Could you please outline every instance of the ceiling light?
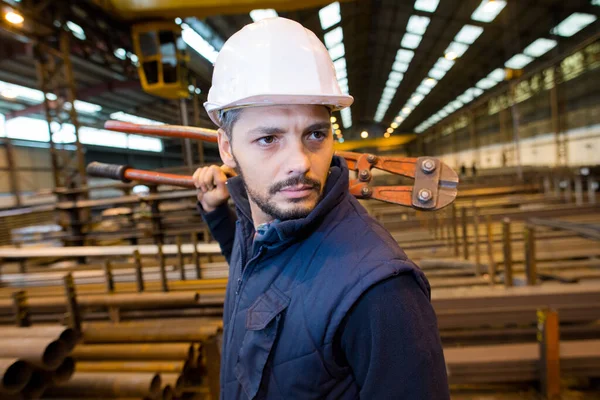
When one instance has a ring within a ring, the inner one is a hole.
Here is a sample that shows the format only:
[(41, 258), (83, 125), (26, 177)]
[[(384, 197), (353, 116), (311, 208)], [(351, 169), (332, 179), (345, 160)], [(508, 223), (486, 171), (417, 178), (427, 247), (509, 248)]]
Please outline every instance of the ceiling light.
[(458, 109), (465, 105), (464, 104), (463, 102), (457, 99), (458, 100), (454, 100), (451, 104), (457, 109)]
[(391, 71), (389, 75), (389, 79), (397, 81), (401, 81), (402, 80), (404, 75), (402, 73), (394, 71)]
[(599, 6), (600, 6), (600, 0), (592, 0), (592, 5)]
[(13, 84), (6, 82), (0, 81), (0, 92), (4, 93), (6, 92), (9, 96), (13, 96), (13, 92), (16, 97), (8, 97), (10, 98), (14, 98), (18, 97), (25, 100), (37, 103), (43, 102), (45, 97), (43, 92), (39, 90)]
[(210, 62), (214, 64), (218, 55), (218, 51), (206, 40), (197, 32), (188, 25), (184, 23), (180, 26), (182, 26), (182, 38), (186, 44)]
[(362, 131), (361, 133), (361, 137), (364, 139), (368, 138), (369, 134), (367, 131)]
[(338, 139), (339, 144), (340, 143), (344, 143), (344, 138), (342, 137)]
[(399, 124), (403, 122), (404, 120), (404, 118), (400, 116), (396, 116), (394, 120), (396, 122)]
[[(456, 59), (457, 57), (461, 57), (467, 50), (469, 46), (462, 43), (452, 41), (444, 53), (446, 54), (446, 58), (450, 60)], [(452, 54), (452, 53), (456, 55), (453, 57), (448, 55)]]
[(122, 60), (126, 60), (127, 56), (126, 54), (126, 50), (122, 48), (119, 48), (114, 51), (114, 55), (118, 58)]
[(386, 82), (386, 86), (389, 87), (396, 89), (397, 89), (400, 84), (400, 81), (397, 81), (389, 79)]
[(75, 100), (75, 109), (79, 112), (83, 113), (92, 114), (96, 113), (102, 110), (102, 107), (99, 105), (86, 102), (85, 101)]
[(438, 81), (442, 79), (445, 76), (446, 72), (441, 70), (437, 69), (434, 67), (429, 71), (428, 75), (433, 78), (437, 79)]
[(442, 118), (444, 118), (448, 116), (448, 113), (446, 111), (442, 110), (441, 109), (438, 113), (438, 115)]
[(343, 132), (339, 129), (336, 129), (335, 132), (336, 135), (340, 136), (342, 133)]
[(342, 57), (345, 55), (345, 51), (344, 44), (342, 43), (338, 43), (338, 44), (328, 49), (328, 51), (332, 60), (337, 60), (337, 59)]
[(325, 30), (333, 26), (341, 21), (340, 6), (339, 2), (335, 2), (324, 7), (319, 10), (319, 17), (322, 29)]
[(396, 92), (396, 90), (395, 89), (386, 87), (383, 91), (384, 94), (394, 96)]
[(533, 58), (523, 54), (516, 54), (507, 61), (506, 60), (505, 66), (512, 69), (521, 69), (533, 61)]
[(53, 101), (57, 100), (58, 97), (53, 93), (46, 93), (46, 98), (51, 101)]
[(395, 60), (398, 61), (408, 63), (412, 60), (414, 56), (414, 52), (410, 50), (403, 49), (399, 49), (396, 54)]
[(114, 120), (120, 120), (118, 121), (128, 122), (145, 125), (162, 125), (165, 123), (129, 114), (120, 111), (110, 114), (110, 118)]
[(409, 64), (403, 62), (397, 61), (396, 60), (392, 66), (392, 69), (395, 71), (402, 72), (406, 72), (408, 68)]
[(82, 27), (77, 24), (76, 24), (71, 21), (67, 21), (66, 25), (75, 37), (81, 40), (85, 40), (86, 36), (84, 31)]
[(470, 90), (466, 90), (462, 95), (458, 96), (458, 100), (459, 98), (462, 102), (467, 103), (471, 102), (474, 98), (474, 97)]
[(324, 34), (324, 41), (326, 45), (327, 48), (330, 48), (343, 41), (343, 32), (342, 28), (338, 26), (339, 27), (335, 28), (328, 32)]
[(432, 88), (423, 84), (421, 84), (418, 88), (417, 86), (416, 92), (420, 93), (421, 94), (426, 95), (430, 93)]
[(554, 28), (551, 31), (551, 33), (557, 35), (565, 37), (570, 37), (572, 36), (586, 27), (590, 24), (597, 20), (596, 16), (592, 14), (580, 13), (573, 13)]
[(390, 125), (391, 129), (395, 129), (398, 128), (399, 124), (395, 122), (394, 122)]
[(384, 138), (389, 138), (390, 136), (390, 132), (386, 131), (384, 134)]
[[(393, 128), (394, 123), (393, 125), (392, 123), (392, 127), (388, 128), (386, 131), (386, 132), (391, 134), (391, 132), (392, 134), (395, 128)], [(398, 125), (399, 124), (396, 124), (396, 128)]]
[(336, 71), (346, 70), (346, 62), (345, 58), (341, 58), (333, 62)]
[(446, 52), (444, 57), (448, 60), (454, 60), (459, 57), (458, 56), (455, 52)]
[(424, 16), (412, 15), (409, 19), (406, 30), (408, 32), (419, 35), (424, 35), (430, 22), (430, 18)]
[(257, 22), (264, 19), (270, 18), (274, 18), (278, 16), (277, 12), (273, 9), (256, 9), (249, 12), (250, 16), (254, 22)]
[(493, 21), (501, 11), (505, 8), (506, 4), (506, 0), (483, 0), (471, 16), (471, 20), (472, 19), (476, 21), (489, 23)]
[(453, 60), (451, 60), (444, 58), (439, 58), (435, 65), (433, 67), (443, 71), (447, 71), (451, 69), (455, 63)]
[(407, 106), (407, 107), (402, 108), (401, 112), (406, 115), (410, 114), (412, 112), (412, 108)]
[(17, 93), (14, 90), (10, 89), (5, 89), (0, 92), (0, 95), (2, 95), (2, 97), (9, 99), (14, 99), (18, 97)]
[(337, 120), (338, 119), (334, 116), (333, 115), (330, 119), (331, 124), (332, 123), (335, 123)]
[(338, 130), (340, 128), (338, 124), (333, 124), (332, 127), (333, 130)]
[(475, 42), (475, 41), (483, 32), (483, 28), (478, 26), (470, 25), (465, 25), (457, 34), (454, 39), (455, 41), (467, 44), (471, 44)]
[(20, 14), (14, 11), (8, 11), (4, 16), (5, 20), (10, 23), (14, 25), (21, 25), (24, 21), (24, 17)]
[(549, 39), (543, 38), (539, 38), (524, 49), (523, 53), (531, 57), (539, 57), (545, 54), (552, 49), (558, 45), (557, 41)]
[(412, 49), (416, 49), (419, 45), (422, 39), (423, 38), (419, 35), (418, 35), (406, 32), (401, 42), (401, 46), (405, 48)]
[(417, 0), (414, 6), (415, 9), (421, 11), (429, 12), (433, 12), (437, 9), (439, 2), (439, 0)]
[(505, 79), (506, 73), (504, 69), (502, 68), (497, 68), (488, 75), (487, 78), (497, 82), (501, 82)]
[(174, 21), (177, 25), (181, 25), (183, 21), (181, 18), (177, 17), (177, 19), (176, 17)]
[(470, 90), (474, 97), (478, 97), (485, 92), (481, 89), (476, 87), (472, 88)]
[(437, 85), (437, 81), (435, 79), (431, 78), (427, 78), (421, 83), (427, 87), (432, 88), (436, 86)]
[(498, 82), (495, 81), (488, 78), (484, 78), (479, 81), (476, 84), (477, 87), (483, 89), (483, 90), (487, 90), (497, 85)]

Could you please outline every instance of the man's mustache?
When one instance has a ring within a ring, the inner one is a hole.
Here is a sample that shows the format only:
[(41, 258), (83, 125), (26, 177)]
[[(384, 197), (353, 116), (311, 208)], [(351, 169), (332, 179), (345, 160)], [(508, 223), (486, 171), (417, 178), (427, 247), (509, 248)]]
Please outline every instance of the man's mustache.
[(281, 182), (275, 183), (269, 190), (270, 195), (274, 195), (278, 192), (288, 187), (298, 186), (302, 185), (309, 186), (314, 190), (320, 192), (321, 187), (321, 183), (314, 179), (304, 176), (300, 176), (296, 177), (293, 177)]

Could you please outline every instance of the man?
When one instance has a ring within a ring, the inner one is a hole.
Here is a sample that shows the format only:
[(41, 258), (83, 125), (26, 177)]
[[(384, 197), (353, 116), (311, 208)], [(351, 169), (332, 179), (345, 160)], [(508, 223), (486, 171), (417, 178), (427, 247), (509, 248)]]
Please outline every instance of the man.
[[(205, 108), (218, 127), (219, 149), (224, 166), (198, 169), (194, 175), (201, 212), (231, 267), (225, 303), (220, 396), (225, 399), (449, 399), (445, 365), (427, 280), (391, 237), (348, 192), (349, 173), (344, 160), (334, 155), (330, 118), (331, 112), (351, 105), (353, 97), (341, 94), (329, 54), (315, 35), (294, 21), (276, 17), (248, 25), (225, 42), (215, 64), (212, 85)], [(236, 205), (237, 217), (226, 204), (230, 195)], [(237, 176), (227, 179), (234, 170)]]

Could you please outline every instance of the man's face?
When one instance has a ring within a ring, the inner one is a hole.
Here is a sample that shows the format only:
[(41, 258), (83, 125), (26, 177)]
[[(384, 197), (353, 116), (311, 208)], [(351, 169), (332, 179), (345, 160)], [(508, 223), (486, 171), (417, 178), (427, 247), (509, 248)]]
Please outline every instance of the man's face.
[(285, 220), (306, 217), (315, 207), (321, 198), (329, 170), (334, 150), (329, 111), (325, 106), (300, 105), (272, 106), (245, 108), (234, 125), (230, 141), (220, 129), (219, 146), (222, 158), (225, 164), (235, 169), (243, 178), (252, 207), (253, 219), (259, 223), (267, 222), (272, 219)]

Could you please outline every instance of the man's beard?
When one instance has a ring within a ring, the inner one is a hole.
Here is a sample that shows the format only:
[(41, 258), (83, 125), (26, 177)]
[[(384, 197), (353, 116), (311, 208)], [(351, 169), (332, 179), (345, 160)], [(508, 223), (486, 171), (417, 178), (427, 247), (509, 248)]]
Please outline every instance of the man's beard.
[[(310, 186), (319, 196), (314, 205), (318, 204), (322, 198), (323, 194), (321, 190), (322, 185), (319, 181), (303, 176), (292, 177), (284, 181), (276, 183), (269, 188), (269, 196), (264, 196), (252, 190), (248, 185), (241, 169), (236, 160), (236, 165), (235, 171), (242, 180), (249, 198), (266, 214), (273, 218), (281, 221), (304, 218), (308, 216), (315, 207), (307, 207), (299, 204), (293, 208), (283, 209), (270, 199), (281, 190), (288, 187), (302, 185)], [(302, 203), (306, 198), (292, 198), (287, 201), (293, 203)]]

